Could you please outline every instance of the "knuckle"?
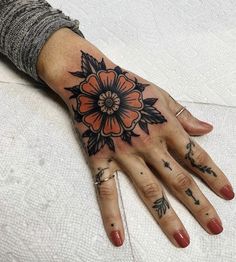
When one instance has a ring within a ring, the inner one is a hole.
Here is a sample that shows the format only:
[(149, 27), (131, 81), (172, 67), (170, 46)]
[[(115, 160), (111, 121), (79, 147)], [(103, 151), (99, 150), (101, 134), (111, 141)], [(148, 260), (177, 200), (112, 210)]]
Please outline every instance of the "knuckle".
[(116, 199), (116, 195), (115, 191), (112, 186), (105, 182), (106, 183), (101, 184), (99, 187), (99, 193), (100, 199), (107, 199), (112, 200)]
[(193, 119), (194, 118), (191, 112), (187, 110), (186, 111), (186, 115), (188, 119)]
[(141, 189), (142, 192), (145, 198), (151, 198), (155, 196), (160, 195), (160, 194), (162, 191), (160, 186), (153, 182), (142, 186)]
[(204, 204), (206, 205), (202, 205), (200, 209), (196, 212), (199, 217), (200, 217), (206, 214), (207, 213), (212, 213), (211, 210), (212, 212), (213, 208), (210, 204)]
[(192, 120), (193, 118), (192, 114), (186, 109), (183, 113), (184, 114), (182, 114), (185, 119), (188, 120)]
[(208, 159), (208, 154), (203, 150), (198, 150), (200, 151), (197, 151), (194, 153), (195, 157), (194, 157), (197, 163), (201, 164), (205, 163)]
[(169, 212), (167, 212), (165, 216), (163, 217), (164, 218), (159, 220), (159, 224), (160, 224), (162, 228), (167, 228), (174, 224), (177, 220), (178, 220), (176, 215), (172, 212), (167, 213)]
[(182, 189), (183, 190), (187, 188), (191, 187), (192, 183), (192, 178), (188, 175), (184, 173), (179, 173), (176, 177), (174, 182), (173, 185), (174, 190), (178, 191), (178, 190)]
[(121, 218), (119, 214), (120, 213), (106, 213), (104, 214), (103, 215), (103, 219), (105, 223), (110, 224), (115, 222), (113, 221), (119, 221)]
[(153, 146), (153, 138), (149, 135), (144, 134), (138, 137), (139, 148), (141, 151), (146, 150), (148, 149), (146, 148), (152, 148)]

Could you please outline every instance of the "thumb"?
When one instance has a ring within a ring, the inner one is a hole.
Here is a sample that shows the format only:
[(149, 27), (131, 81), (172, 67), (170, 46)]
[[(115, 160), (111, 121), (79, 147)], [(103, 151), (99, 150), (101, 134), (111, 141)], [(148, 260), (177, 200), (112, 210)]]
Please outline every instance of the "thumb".
[(182, 110), (184, 107), (168, 94), (166, 91), (162, 90), (163, 93), (166, 99), (168, 104), (171, 111), (177, 118), (185, 130), (189, 135), (198, 136), (206, 134), (212, 131), (214, 127), (210, 124), (206, 122), (200, 120), (193, 116), (186, 108)]

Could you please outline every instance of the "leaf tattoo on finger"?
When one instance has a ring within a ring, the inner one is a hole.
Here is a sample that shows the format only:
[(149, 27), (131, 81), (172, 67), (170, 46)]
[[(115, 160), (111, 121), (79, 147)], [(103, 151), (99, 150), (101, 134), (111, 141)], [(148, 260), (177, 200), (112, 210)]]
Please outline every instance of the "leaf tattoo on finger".
[(152, 204), (155, 204), (151, 207), (153, 208), (157, 211), (159, 218), (162, 218), (163, 214), (164, 216), (165, 214), (168, 208), (169, 210), (170, 206), (168, 202), (165, 198), (164, 195), (159, 199), (158, 199)]
[(192, 167), (196, 168), (197, 169), (203, 173), (206, 173), (215, 177), (217, 177), (217, 175), (211, 167), (204, 165), (198, 164), (193, 157), (194, 156), (193, 147), (195, 147), (195, 142), (194, 144), (193, 140), (189, 139), (189, 143), (186, 146), (187, 152), (185, 156), (185, 159), (190, 161)]
[(118, 137), (129, 144), (131, 144), (132, 137), (140, 136), (133, 131), (137, 124), (147, 134), (149, 134), (148, 124), (161, 124), (168, 121), (154, 106), (159, 98), (148, 98), (144, 99), (142, 93), (149, 84), (140, 84), (136, 78), (133, 80), (127, 77), (127, 72), (123, 70), (118, 66), (113, 69), (108, 69), (103, 59), (100, 62), (89, 54), (82, 51), (81, 71), (69, 72), (74, 76), (84, 80), (77, 85), (72, 87), (65, 87), (65, 89), (71, 93), (70, 99), (76, 99), (76, 107), (72, 107), (74, 114), (74, 120), (79, 123), (81, 122), (88, 128), (81, 136), (88, 139), (87, 146), (87, 151), (89, 155), (94, 155), (102, 148), (107, 145), (110, 150), (115, 151), (115, 147), (113, 138)]

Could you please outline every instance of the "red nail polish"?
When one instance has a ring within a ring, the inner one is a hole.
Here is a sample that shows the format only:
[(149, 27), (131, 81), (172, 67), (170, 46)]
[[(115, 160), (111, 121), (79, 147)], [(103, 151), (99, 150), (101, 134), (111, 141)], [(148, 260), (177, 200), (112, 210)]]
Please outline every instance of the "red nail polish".
[(178, 243), (180, 247), (184, 248), (188, 246), (190, 242), (189, 238), (186, 233), (182, 230), (178, 230), (180, 231), (176, 231), (173, 236), (177, 243)]
[(208, 229), (212, 232), (210, 233), (216, 234), (220, 234), (223, 230), (223, 228), (218, 220), (219, 219), (214, 219), (216, 218), (212, 219), (210, 222), (209, 221), (207, 225)]
[(211, 124), (201, 121), (199, 121), (200, 124), (208, 128), (212, 128), (213, 126)]
[(225, 199), (230, 200), (234, 198), (234, 193), (231, 186), (229, 185), (225, 185), (227, 186), (222, 187), (220, 191), (220, 192), (224, 197)]
[(119, 230), (116, 230), (112, 231), (110, 235), (113, 243), (115, 246), (120, 246), (122, 245), (122, 241), (120, 232)]

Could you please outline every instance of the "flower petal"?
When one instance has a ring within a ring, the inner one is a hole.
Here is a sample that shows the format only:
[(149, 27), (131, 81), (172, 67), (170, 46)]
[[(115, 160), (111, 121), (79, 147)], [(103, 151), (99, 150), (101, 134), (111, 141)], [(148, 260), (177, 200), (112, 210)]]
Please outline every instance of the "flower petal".
[(113, 100), (114, 102), (114, 104), (119, 105), (120, 103), (120, 99), (121, 98), (117, 97)]
[(115, 71), (113, 70), (108, 70), (104, 71), (99, 71), (98, 74), (99, 78), (100, 78), (104, 88), (113, 86), (114, 83), (116, 79), (117, 75)]
[(125, 103), (128, 105), (126, 106), (132, 107), (136, 109), (142, 109), (143, 107), (143, 103), (141, 94), (138, 90), (134, 90), (132, 91), (124, 97)]
[(112, 116), (107, 116), (106, 119), (105, 124), (102, 131), (103, 135), (106, 136), (112, 135), (113, 136), (119, 136), (122, 132), (122, 128), (116, 117)]
[(98, 104), (100, 107), (104, 106), (105, 102), (105, 101), (100, 99), (98, 102)]
[(119, 75), (117, 83), (117, 88), (120, 92), (124, 93), (125, 92), (131, 91), (135, 86), (135, 83), (131, 80), (129, 80), (126, 76), (122, 75)]
[(107, 99), (109, 96), (109, 99), (112, 95), (112, 92), (111, 91), (107, 91), (106, 93)]
[(140, 119), (141, 115), (139, 111), (135, 111), (127, 109), (123, 109), (122, 113), (121, 111), (120, 117), (121, 119), (125, 130), (132, 130), (135, 126), (139, 119)]
[(78, 109), (81, 114), (82, 112), (82, 114), (87, 112), (93, 109), (94, 109), (94, 105), (95, 101), (94, 99), (85, 95), (79, 95), (78, 98)]
[(89, 126), (92, 130), (92, 131), (97, 132), (100, 130), (101, 126), (101, 124), (103, 116), (100, 112), (96, 112), (94, 113), (85, 115), (83, 119), (84, 123)]
[(103, 112), (107, 112), (108, 108), (107, 107), (103, 105), (102, 107), (101, 105), (101, 111)]
[(81, 87), (82, 91), (88, 94), (93, 95), (97, 95), (101, 88), (99, 85), (98, 80), (96, 76), (97, 75), (91, 74), (82, 84), (81, 82)]

